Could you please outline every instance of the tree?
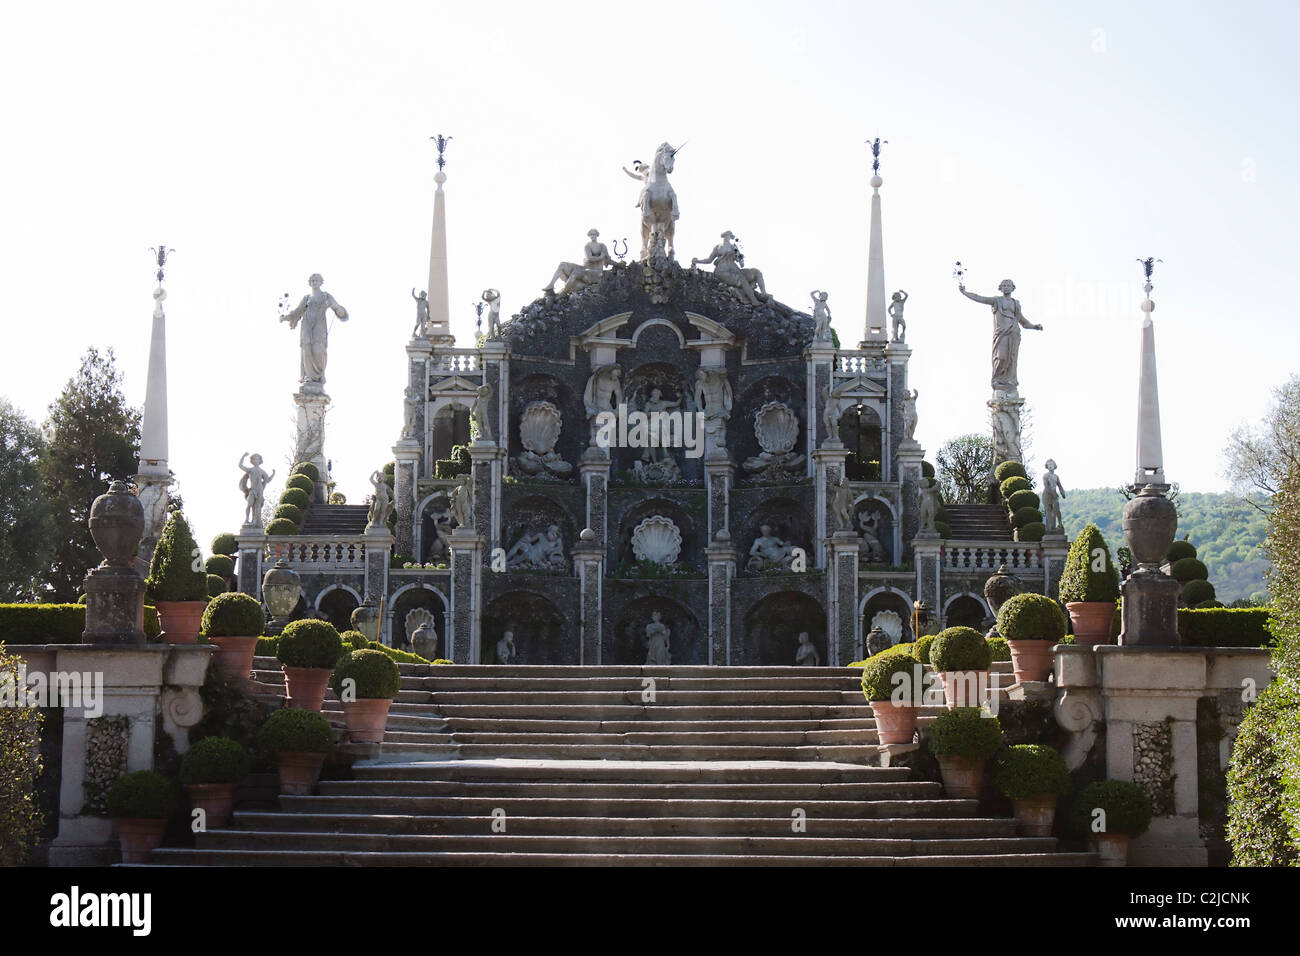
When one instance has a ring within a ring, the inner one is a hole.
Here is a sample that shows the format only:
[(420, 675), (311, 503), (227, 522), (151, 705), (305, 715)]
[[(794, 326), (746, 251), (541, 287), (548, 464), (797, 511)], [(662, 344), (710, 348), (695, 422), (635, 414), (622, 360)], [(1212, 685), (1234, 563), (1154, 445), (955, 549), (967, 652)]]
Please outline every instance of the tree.
[(135, 472), (139, 457), (141, 411), (128, 406), (121, 391), (121, 375), (116, 369), (113, 350), (101, 355), (93, 346), (84, 354), (77, 374), (68, 381), (58, 399), (50, 405), (45, 431), (49, 438), (41, 469), (51, 504), (54, 533), (54, 561), (45, 576), (48, 598), (58, 601), (75, 601), (86, 573), (103, 559), (91, 538), (88, 524), (90, 507), (95, 498), (107, 490), (109, 480), (128, 480)]
[(985, 434), (971, 433), (953, 438), (942, 445), (936, 457), (936, 472), (944, 500), (950, 503), (986, 503), (993, 464), (993, 447), (991, 438)]
[(1262, 493), (1270, 500), (1276, 495), (1287, 473), (1300, 465), (1300, 375), (1295, 375), (1284, 385), (1275, 390), (1273, 402), (1262, 423), (1255, 427), (1241, 425), (1232, 433), (1226, 453), (1228, 461), (1225, 474), (1239, 494), (1256, 509), (1267, 513), (1271, 506), (1269, 500), (1261, 501), (1247, 493), (1253, 490)]
[(36, 425), (6, 399), (0, 398), (0, 602), (26, 602), (38, 599), (53, 551), (53, 526), (39, 463), (45, 451), (45, 442)]

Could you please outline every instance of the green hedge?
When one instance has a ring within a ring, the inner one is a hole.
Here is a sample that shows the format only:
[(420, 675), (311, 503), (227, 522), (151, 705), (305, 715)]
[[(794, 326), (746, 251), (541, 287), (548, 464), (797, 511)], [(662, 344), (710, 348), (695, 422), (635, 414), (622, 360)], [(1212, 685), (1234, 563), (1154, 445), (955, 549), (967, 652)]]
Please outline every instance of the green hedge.
[(1016, 512), (1023, 508), (1031, 508), (1038, 512), (1041, 502), (1039, 496), (1032, 491), (1026, 490), (1022, 490), (1014, 493), (1006, 503), (1009, 511)]
[(994, 478), (1000, 485), (1009, 478), (1016, 477), (1027, 479), (1027, 473), (1025, 468), (1020, 462), (1010, 461), (1006, 461), (999, 464), (994, 470)]
[(232, 533), (221, 533), (214, 537), (211, 543), (211, 552), (215, 555), (221, 555), (232, 556), (236, 554), (238, 550), (236, 535)]
[[(864, 695), (868, 701), (887, 701), (895, 699), (896, 690), (900, 701), (919, 704), (924, 690), (921, 678), (923, 671), (919, 660), (909, 654), (883, 652), (869, 659), (864, 667), (861, 682)], [(901, 680), (895, 675), (906, 675)]]
[(931, 752), (937, 756), (959, 756), (980, 760), (991, 758), (1002, 747), (1002, 729), (997, 717), (987, 713), (976, 707), (959, 707), (941, 713), (929, 727), (929, 744)]
[(457, 445), (452, 447), (449, 459), (439, 459), (435, 461), (435, 470), (434, 477), (438, 479), (449, 479), (464, 474), (470, 474), (471, 466), (471, 461), (468, 451), (468, 447), (464, 445)]
[(265, 531), (268, 536), (276, 536), (293, 535), (297, 533), (298, 529), (298, 525), (294, 522), (286, 518), (274, 518), (266, 527)]
[(1000, 483), (999, 490), (1002, 498), (1005, 502), (1018, 491), (1027, 490), (1032, 490), (1032, 485), (1026, 478), (1018, 476), (1014, 476), (1008, 478)]
[(293, 522), (297, 526), (301, 525), (303, 517), (303, 511), (295, 505), (286, 503), (277, 506), (273, 515), (275, 519), (286, 519)]
[(335, 670), (331, 683), (333, 690), (342, 700), (345, 688), (344, 681), (351, 679), (354, 683), (355, 699), (395, 699), (400, 688), (400, 674), (397, 663), (378, 650), (365, 649), (354, 651), (342, 658)]
[(1172, 543), (1167, 552), (1166, 558), (1171, 564), (1180, 560), (1187, 558), (1197, 558), (1197, 549), (1189, 541), (1183, 540), (1179, 540)]
[(924, 635), (913, 642), (913, 653), (923, 664), (927, 664), (931, 663), (930, 656), (930, 648), (937, 635)]
[(254, 598), (243, 593), (229, 592), (215, 597), (206, 607), (202, 618), (201, 633), (209, 637), (222, 637), (226, 636), (249, 637), (260, 636), (265, 628), (266, 618), (261, 604)]
[(237, 784), (244, 780), (251, 768), (251, 758), (246, 749), (235, 740), (224, 737), (207, 737), (193, 743), (182, 759), (180, 769), (180, 779), (183, 784)]
[(270, 657), (276, 657), (279, 643), (279, 635), (273, 636), (263, 636), (259, 638), (255, 651), (255, 656)]
[(314, 493), (316, 481), (312, 478), (303, 474), (292, 474), (286, 481), (286, 489), (299, 489), (309, 496)]
[[(1062, 603), (1081, 602), (1113, 602), (1119, 598), (1119, 579), (1106, 542), (1096, 524), (1089, 523), (1074, 539), (1067, 554), (1058, 589), (1059, 597)], [(1095, 556), (1098, 551), (1104, 558), (1102, 571), (1095, 570)]]
[(223, 553), (215, 553), (205, 561), (205, 569), (208, 574), (228, 578), (232, 577), (234, 570), (234, 560)]
[(1064, 758), (1058, 751), (1044, 745), (1025, 744), (1010, 747), (1000, 755), (996, 783), (998, 789), (1010, 799), (1023, 799), (1046, 793), (1060, 794), (1068, 791), (1070, 783), (1069, 771)]
[(1045, 526), (1041, 521), (1028, 523), (1018, 528), (1016, 534), (1017, 540), (1024, 542), (1037, 542), (1042, 540), (1045, 534)]
[(1216, 595), (1214, 587), (1208, 580), (1198, 579), (1192, 579), (1185, 584), (1180, 594), (1180, 601), (1190, 607), (1196, 607), (1205, 603), (1215, 601)]
[(1178, 610), (1178, 629), (1183, 644), (1187, 646), (1210, 647), (1263, 647), (1271, 645), (1272, 637), (1268, 625), (1271, 609), (1266, 608), (1183, 608)]
[[(80, 644), (85, 628), (85, 604), (0, 604), (0, 642), (11, 644)], [(143, 618), (143, 629), (147, 640), (154, 643), (160, 635), (161, 629), (156, 609), (151, 605), (145, 604)]]
[(229, 592), (229, 583), (228, 579), (216, 574), (206, 574), (207, 590), (209, 597), (215, 597), (224, 593)]
[(398, 663), (421, 664), (427, 664), (434, 663), (416, 654), (397, 649), (376, 642), (371, 645), (371, 649), (377, 650), (382, 652)]
[(1011, 517), (1011, 523), (1014, 528), (1020, 528), (1033, 523), (1041, 523), (1043, 518), (1041, 512), (1035, 507), (1026, 507), (1016, 510)]
[(1271, 684), (1245, 712), (1233, 747), (1227, 774), (1228, 806), (1226, 837), (1232, 848), (1232, 866), (1300, 867), (1300, 697), (1293, 684), (1282, 678)]
[(310, 495), (306, 492), (297, 488), (288, 488), (282, 494), (278, 504), (290, 504), (295, 506), (304, 511), (310, 506)]
[(179, 805), (179, 792), (174, 782), (152, 770), (141, 770), (120, 775), (111, 785), (107, 795), (108, 815), (116, 819), (168, 819), (175, 813)]
[(1009, 645), (1006, 639), (1002, 637), (988, 638), (987, 643), (990, 649), (991, 656), (991, 660), (995, 662), (1012, 660)]
[(1000, 635), (1009, 640), (1050, 640), (1057, 644), (1065, 636), (1066, 622), (1064, 613), (1056, 602), (1042, 595), (1030, 593), (1023, 593), (1012, 597), (1003, 604), (997, 616), (997, 627)]
[(284, 708), (272, 714), (258, 731), (257, 742), (269, 753), (289, 752), (294, 753), (328, 753), (333, 743), (333, 732), (328, 720), (318, 712), (294, 708)]
[(1173, 562), (1170, 573), (1173, 577), (1181, 582), (1185, 582), (1193, 580), (1208, 580), (1208, 569), (1204, 563), (1195, 558), (1182, 558)]
[(333, 669), (342, 651), (342, 641), (336, 628), (327, 622), (313, 619), (305, 619), (292, 622), (285, 626), (280, 638), (277, 650), (277, 658), (283, 666), (323, 669)]
[(208, 596), (206, 573), (200, 562), (198, 571), (194, 569), (195, 559), (200, 553), (187, 520), (181, 511), (173, 511), (168, 517), (161, 533), (151, 561), (150, 571), (146, 583), (146, 592), (152, 599), (173, 602), (206, 600)]
[(320, 481), (319, 471), (315, 465), (309, 462), (299, 462), (293, 466), (291, 475), (303, 475), (313, 481)]
[(1152, 815), (1149, 798), (1139, 785), (1129, 781), (1103, 780), (1088, 784), (1079, 794), (1074, 803), (1070, 814), (1074, 832), (1092, 835), (1093, 811), (1099, 808), (1105, 810), (1105, 833), (1136, 836), (1146, 831), (1150, 824)]

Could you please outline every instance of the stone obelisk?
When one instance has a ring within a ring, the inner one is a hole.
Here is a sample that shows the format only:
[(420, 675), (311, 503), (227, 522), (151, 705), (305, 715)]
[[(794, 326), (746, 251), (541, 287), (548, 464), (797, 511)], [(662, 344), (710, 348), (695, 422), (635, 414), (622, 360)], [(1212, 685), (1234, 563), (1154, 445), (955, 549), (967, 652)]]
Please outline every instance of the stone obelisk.
[(435, 190), (429, 266), (428, 291), (429, 323), (424, 335), (434, 344), (447, 346), (453, 343), (450, 327), (446, 210), (445, 196), (443, 186), (447, 178), (444, 171), (446, 147), (451, 138), (439, 134), (433, 137), (438, 150), (437, 163), (438, 169), (434, 177), (436, 186)]
[(883, 238), (880, 187), (884, 182), (879, 175), (879, 161), (880, 147), (885, 142), (877, 138), (870, 142), (873, 155), (873, 175), (870, 181), (872, 192), (870, 218), (866, 318), (863, 342), (858, 347), (865, 348), (874, 344), (885, 344), (888, 340), (887, 327), (888, 323), (883, 258)]
[(146, 395), (141, 430), (141, 446), (137, 473), (134, 478), (137, 495), (143, 508), (144, 524), (137, 555), (136, 569), (146, 575), (166, 518), (172, 478), (168, 463), (168, 429), (165, 320), (163, 305), (167, 293), (163, 287), (164, 269), (168, 255), (174, 251), (160, 244), (153, 252), (156, 260), (158, 285), (153, 294), (155, 305), (153, 312)]

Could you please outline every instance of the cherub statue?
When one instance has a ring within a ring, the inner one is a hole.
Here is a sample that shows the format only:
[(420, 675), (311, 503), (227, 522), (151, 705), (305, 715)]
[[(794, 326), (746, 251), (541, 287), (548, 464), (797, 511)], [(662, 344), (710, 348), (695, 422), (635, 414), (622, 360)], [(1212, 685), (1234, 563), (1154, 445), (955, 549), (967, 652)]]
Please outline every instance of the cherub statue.
[[(244, 525), (255, 525), (260, 523), (266, 485), (275, 475), (274, 469), (268, 474), (261, 466), (263, 460), (261, 454), (245, 452), (241, 457), (239, 467), (244, 473), (239, 482), (240, 491), (245, 497), (246, 507)], [(244, 464), (247, 459), (250, 465)]]
[(485, 289), (482, 294), (481, 298), (488, 306), (488, 328), (487, 339), (493, 339), (499, 338), (501, 333), (500, 312), (501, 306), (499, 289)]
[(415, 289), (412, 287), (411, 294), (416, 303), (417, 316), (412, 336), (417, 338), (425, 336), (430, 325), (430, 316), (427, 292), (422, 290), (417, 295)]
[(815, 324), (814, 342), (827, 342), (832, 340), (830, 328), (831, 314), (827, 304), (828, 292), (815, 290), (809, 294), (813, 302), (813, 316)]
[(393, 507), (391, 492), (384, 474), (377, 470), (372, 473), (369, 480), (374, 489), (368, 517), (367, 527), (385, 527)]
[(909, 294), (902, 290), (894, 292), (888, 311), (892, 321), (892, 341), (901, 342), (905, 340), (906, 326), (904, 315), (904, 306)]

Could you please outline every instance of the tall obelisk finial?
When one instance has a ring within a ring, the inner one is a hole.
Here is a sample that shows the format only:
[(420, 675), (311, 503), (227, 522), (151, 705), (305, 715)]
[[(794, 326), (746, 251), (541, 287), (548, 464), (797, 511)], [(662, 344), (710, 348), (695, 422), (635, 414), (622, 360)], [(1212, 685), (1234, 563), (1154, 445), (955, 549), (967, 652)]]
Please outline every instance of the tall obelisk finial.
[(146, 574), (166, 517), (169, 500), (169, 489), (172, 478), (168, 463), (168, 424), (164, 301), (167, 296), (163, 284), (167, 259), (175, 251), (163, 245), (152, 249), (158, 285), (152, 294), (156, 304), (153, 313), (145, 404), (142, 418), (140, 456), (135, 481), (137, 495), (144, 510), (145, 523), (138, 549), (137, 569)]
[(425, 334), (435, 342), (445, 343), (451, 339), (447, 252), (445, 197), (443, 190), (446, 176), (443, 170), (445, 165), (445, 152), (451, 138), (438, 134), (429, 138), (434, 141), (438, 152), (436, 160), (437, 168), (434, 178), (436, 185), (430, 255), (428, 286), (429, 326)]
[(879, 175), (880, 155), (881, 146), (887, 142), (877, 138), (867, 141), (871, 148), (873, 159), (872, 165), (873, 173), (870, 183), (873, 191), (871, 201), (866, 320), (863, 346), (874, 343), (888, 342), (887, 327), (888, 322), (884, 272), (880, 188), (883, 182)]
[(1135, 483), (1138, 489), (1146, 485), (1166, 486), (1163, 464), (1153, 320), (1154, 303), (1151, 299), (1152, 279), (1155, 262), (1162, 261), (1151, 257), (1137, 260), (1142, 264), (1145, 280), (1143, 288), (1146, 296), (1139, 306), (1144, 314), (1141, 327), (1141, 348)]

